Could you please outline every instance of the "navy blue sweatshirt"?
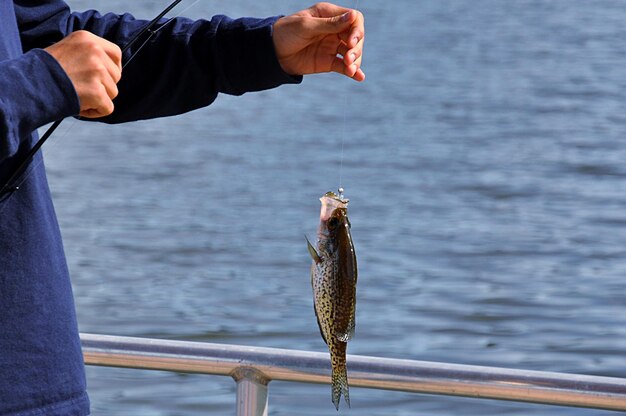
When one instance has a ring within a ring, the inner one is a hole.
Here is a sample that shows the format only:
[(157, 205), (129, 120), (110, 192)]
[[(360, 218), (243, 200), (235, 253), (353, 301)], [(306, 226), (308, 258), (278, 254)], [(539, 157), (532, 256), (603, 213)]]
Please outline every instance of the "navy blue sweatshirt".
[[(37, 154), (18, 190), (0, 200), (0, 416), (88, 415), (89, 406), (71, 287), (58, 225), (51, 199), (41, 155)], [(271, 37), (274, 18), (232, 20), (222, 15), (208, 21), (194, 21), (178, 18), (161, 30), (137, 55), (123, 71), (114, 113), (100, 121), (115, 123), (178, 114), (210, 104), (219, 93), (240, 94), (300, 81), (301, 77), (290, 77), (282, 71), (276, 59)], [(79, 114), (79, 102), (73, 85), (55, 59), (42, 49), (60, 40), (73, 31), (84, 29), (122, 46), (147, 22), (134, 19), (131, 15), (100, 14), (94, 11), (73, 14), (62, 0), (0, 0), (0, 187), (16, 167), (17, 162), (37, 140), (36, 129), (48, 122)], [(135, 51), (131, 50), (124, 57), (124, 61)]]

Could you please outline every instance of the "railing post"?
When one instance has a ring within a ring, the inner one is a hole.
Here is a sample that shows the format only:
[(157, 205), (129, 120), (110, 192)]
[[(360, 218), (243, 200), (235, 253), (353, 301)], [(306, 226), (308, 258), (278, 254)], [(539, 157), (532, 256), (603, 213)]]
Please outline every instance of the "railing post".
[(242, 367), (235, 370), (232, 375), (237, 383), (236, 412), (236, 416), (268, 416), (268, 387), (269, 379), (259, 371), (253, 368), (246, 368)]

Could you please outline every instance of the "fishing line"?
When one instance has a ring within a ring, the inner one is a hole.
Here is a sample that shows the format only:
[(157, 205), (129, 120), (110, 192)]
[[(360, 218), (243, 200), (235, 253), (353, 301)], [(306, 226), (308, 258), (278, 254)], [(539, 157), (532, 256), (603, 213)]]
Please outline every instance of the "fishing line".
[[(64, 119), (61, 119), (54, 122), (25, 156), (19, 164), (17, 168), (0, 189), (0, 199), (7, 194), (17, 190), (28, 178), (34, 170), (41, 162), (41, 160), (31, 167), (30, 161), (56, 129), (57, 129)], [(171, 19), (154, 32), (151, 28), (157, 24), (160, 20), (183, 0), (174, 0), (156, 17), (148, 23), (137, 33), (130, 40), (122, 49), (122, 54), (129, 50), (144, 34), (149, 32), (148, 38), (123, 66), (126, 66), (154, 35), (174, 19)], [(187, 10), (201, 0), (196, 0), (190, 7), (186, 8), (183, 12)], [(21, 177), (22, 176), (18, 183), (14, 183)], [(25, 171), (27, 173), (22, 175)]]
[(340, 199), (343, 199), (343, 192), (344, 190), (342, 186), (342, 174), (344, 158), (344, 153), (345, 141), (347, 126), (347, 108), (349, 100), (348, 99), (349, 94), (347, 93), (345, 94), (344, 107), (343, 122), (342, 131), (341, 148), (340, 157), (339, 180), (339, 185), (338, 190)]
[[(348, 86), (345, 95), (344, 105), (343, 120), (342, 130), (341, 147), (340, 157), (339, 178), (339, 182), (338, 193), (340, 198), (343, 199), (344, 189), (342, 185), (342, 176), (344, 160), (344, 153), (345, 143), (347, 131), (347, 121), (349, 98), (350, 86)], [(359, 0), (355, 0), (354, 6), (354, 10), (358, 10)]]
[(175, 16), (171, 18), (161, 26), (155, 30), (148, 30), (149, 35), (143, 43), (139, 47), (129, 58), (122, 67), (123, 70), (132, 60), (155, 35), (160, 31), (166, 27), (175, 20), (202, 0), (195, 0), (192, 4), (187, 7)]

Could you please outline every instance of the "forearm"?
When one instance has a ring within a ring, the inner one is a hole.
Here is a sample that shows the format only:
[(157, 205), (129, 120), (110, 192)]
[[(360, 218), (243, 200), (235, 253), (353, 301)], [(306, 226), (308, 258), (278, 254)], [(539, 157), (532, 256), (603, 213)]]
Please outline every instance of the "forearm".
[[(246, 92), (272, 88), (282, 84), (300, 82), (301, 78), (285, 75), (276, 58), (272, 41), (272, 28), (275, 18), (265, 19), (244, 19), (232, 20), (224, 16), (216, 16), (209, 20), (194, 21), (179, 17), (165, 25), (166, 19), (155, 29), (156, 33), (135, 56), (143, 42), (139, 42), (126, 52), (123, 58), (124, 64), (133, 56), (131, 63), (124, 67), (113, 114), (96, 120), (113, 123), (165, 116), (178, 114), (208, 105), (221, 93), (240, 95)], [(102, 15), (95, 11), (71, 14), (64, 2), (50, 0), (47, 7), (54, 10), (42, 10), (42, 6), (23, 6), (27, 1), (21, 0), (22, 7), (17, 7), (24, 48), (45, 47), (64, 38), (71, 32), (85, 30), (110, 41), (123, 48), (135, 34), (145, 26), (147, 21), (139, 20), (128, 14), (121, 15), (109, 14)], [(43, 16), (35, 25), (33, 16)]]
[(56, 61), (47, 53), (39, 49), (33, 50), (18, 58), (0, 62), (0, 90), (2, 94), (0, 100), (0, 161), (14, 154), (17, 150), (22, 140), (29, 138), (31, 133), (39, 127), (52, 121), (74, 115), (78, 113), (78, 99), (75, 94), (70, 81)]
[(221, 93), (240, 95), (244, 93), (272, 88), (282, 84), (299, 82), (301, 78), (285, 74), (277, 61), (272, 44), (272, 25), (275, 19), (244, 19), (232, 20), (224, 16), (216, 16), (210, 21), (194, 21), (178, 18), (159, 29), (153, 39), (134, 56), (141, 42), (124, 56), (124, 62), (134, 55), (133, 60), (124, 68), (121, 81), (118, 85), (120, 94), (115, 101), (115, 112), (100, 121), (119, 122), (178, 114), (208, 105)]

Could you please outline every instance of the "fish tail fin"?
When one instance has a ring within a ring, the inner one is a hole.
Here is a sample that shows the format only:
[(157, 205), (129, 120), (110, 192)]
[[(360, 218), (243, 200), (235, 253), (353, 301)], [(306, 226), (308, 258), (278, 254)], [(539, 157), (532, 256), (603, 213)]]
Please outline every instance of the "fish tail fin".
[(344, 367), (333, 371), (332, 376), (332, 401), (335, 406), (338, 411), (339, 409), (340, 400), (342, 393), (346, 403), (350, 408), (349, 390), (346, 367)]

